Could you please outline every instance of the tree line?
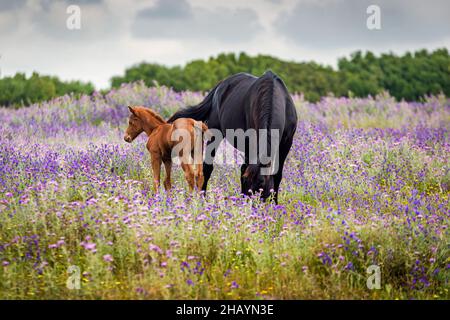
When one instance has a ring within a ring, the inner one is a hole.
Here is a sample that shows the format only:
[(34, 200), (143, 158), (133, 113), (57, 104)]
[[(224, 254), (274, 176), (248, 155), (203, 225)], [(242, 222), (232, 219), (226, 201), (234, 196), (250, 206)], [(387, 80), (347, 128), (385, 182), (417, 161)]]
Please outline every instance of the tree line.
[[(402, 55), (396, 55), (392, 53), (382, 54), (378, 56), (369, 51), (364, 53), (360, 51), (355, 52), (348, 57), (338, 59), (337, 69), (312, 62), (300, 62), (286, 61), (267, 55), (250, 56), (245, 53), (235, 54), (220, 54), (207, 60), (194, 60), (183, 66), (168, 67), (157, 63), (141, 63), (126, 69), (124, 75), (111, 78), (111, 88), (118, 87), (122, 84), (142, 80), (149, 86), (153, 86), (155, 81), (160, 85), (166, 85), (177, 91), (187, 90), (208, 91), (220, 80), (238, 72), (246, 72), (260, 76), (269, 69), (278, 74), (285, 82), (291, 92), (303, 93), (308, 101), (316, 101), (325, 95), (364, 97), (386, 91), (399, 100), (416, 101), (427, 95), (443, 93), (450, 97), (450, 56), (447, 49), (443, 48), (430, 52), (424, 49), (412, 53), (408, 52)], [(28, 104), (49, 99), (66, 93), (89, 94), (95, 90), (92, 84), (78, 81), (64, 82), (55, 77), (44, 76), (34, 73), (28, 78), (21, 72), (12, 77), (0, 78), (0, 105)]]
[(316, 101), (325, 95), (332, 94), (336, 96), (353, 96), (364, 97), (386, 91), (398, 99), (404, 99), (409, 101), (418, 100), (427, 95), (443, 93), (450, 97), (450, 58), (448, 50), (444, 48), (430, 52), (423, 50), (412, 53), (408, 52), (401, 56), (390, 53), (377, 56), (370, 52), (363, 53), (359, 50), (347, 58), (338, 59), (338, 70), (312, 62), (298, 62), (286, 61), (265, 55), (260, 55), (252, 57), (244, 53), (236, 54), (220, 54), (207, 60), (195, 60), (183, 66), (167, 67), (159, 64), (151, 63), (141, 63), (126, 70), (124, 76), (114, 76), (111, 81), (112, 87), (117, 87), (123, 84), (143, 79), (147, 85), (152, 85), (155, 80), (160, 84), (172, 87), (176, 90), (192, 90), (207, 91), (214, 87), (217, 82), (234, 73), (245, 72), (261, 76), (266, 70), (270, 69), (282, 78), (291, 92), (303, 93), (308, 101)]
[(0, 78), (0, 106), (18, 106), (29, 105), (36, 102), (45, 101), (49, 100), (53, 98), (67, 94), (90, 94), (94, 92), (95, 88), (91, 83), (85, 83), (78, 81), (61, 81), (58, 77), (52, 76), (39, 75), (38, 73), (34, 72), (31, 76), (27, 77), (24, 73), (17, 73), (13, 76)]

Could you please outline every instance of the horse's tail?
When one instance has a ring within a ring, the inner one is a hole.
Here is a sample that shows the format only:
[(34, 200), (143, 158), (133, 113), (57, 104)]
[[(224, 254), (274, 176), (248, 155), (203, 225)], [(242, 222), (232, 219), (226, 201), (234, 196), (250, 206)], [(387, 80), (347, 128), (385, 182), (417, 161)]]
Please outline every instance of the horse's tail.
[(178, 111), (166, 121), (170, 123), (174, 121), (179, 118), (191, 118), (195, 120), (205, 121), (208, 117), (212, 109), (213, 102), (213, 98), (216, 90), (220, 83), (220, 81), (208, 94), (201, 103), (197, 105), (184, 108)]
[[(204, 139), (209, 140), (210, 137), (209, 134), (207, 125), (201, 121), (195, 121), (193, 128), (193, 143), (191, 151), (191, 156), (193, 157), (194, 163), (192, 164), (203, 164), (203, 155)], [(198, 168), (195, 166), (193, 166), (194, 173), (196, 173)]]
[(207, 130), (209, 129), (207, 125), (203, 122), (202, 121), (198, 121), (194, 126), (194, 136), (195, 138), (198, 137), (202, 138), (202, 142), (203, 140), (202, 136), (203, 137), (207, 140), (211, 139), (211, 135), (209, 131)]

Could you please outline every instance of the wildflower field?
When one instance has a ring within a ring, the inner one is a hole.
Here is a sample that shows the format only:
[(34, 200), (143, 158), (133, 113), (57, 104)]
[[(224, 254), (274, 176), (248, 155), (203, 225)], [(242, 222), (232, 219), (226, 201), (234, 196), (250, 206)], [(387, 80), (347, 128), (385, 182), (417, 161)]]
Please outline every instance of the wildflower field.
[[(105, 95), (96, 94), (79, 98), (64, 96), (49, 102), (13, 110), (0, 107), (0, 299), (449, 299), (450, 251), (449, 231), (450, 213), (450, 101), (444, 97), (430, 97), (419, 103), (397, 102), (387, 95), (364, 99), (325, 97), (314, 105), (294, 95), (299, 118), (295, 140), (284, 169), (279, 204), (261, 203), (255, 198), (244, 198), (239, 195), (239, 155), (224, 144), (218, 159), (231, 156), (236, 164), (216, 165), (205, 197), (189, 193), (181, 169), (174, 167), (174, 189), (169, 193), (153, 193), (149, 156), (146, 150), (144, 134), (131, 144), (122, 141), (128, 115), (127, 105), (146, 105), (167, 117), (181, 107), (201, 101), (203, 94), (190, 92), (176, 93), (164, 87), (145, 87), (141, 82), (124, 86)], [(369, 266), (379, 267), (381, 282), (379, 289), (367, 287)], [(67, 285), (79, 273), (80, 288)]]

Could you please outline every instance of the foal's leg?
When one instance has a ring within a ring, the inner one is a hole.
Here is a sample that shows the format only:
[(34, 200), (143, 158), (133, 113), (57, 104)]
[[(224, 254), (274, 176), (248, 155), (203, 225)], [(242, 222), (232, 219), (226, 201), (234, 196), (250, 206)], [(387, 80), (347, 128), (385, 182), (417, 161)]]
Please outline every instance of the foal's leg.
[[(203, 173), (203, 162), (201, 161), (202, 157), (203, 154), (196, 150), (195, 149), (191, 151), (191, 155), (193, 160), (193, 164), (191, 166), (192, 170), (194, 174), (194, 188), (198, 191), (200, 191), (203, 185), (204, 180)], [(197, 154), (196, 155), (196, 151), (199, 153)]]
[(203, 164), (196, 164), (197, 169), (196, 172), (197, 173), (196, 178), (196, 187), (198, 191), (200, 191), (204, 183), (203, 168)]
[(164, 163), (165, 168), (166, 176), (164, 183), (165, 190), (167, 191), (171, 189), (171, 173), (172, 161), (170, 160), (165, 160)]
[(190, 192), (192, 192), (194, 188), (195, 183), (194, 178), (194, 173), (192, 169), (191, 165), (185, 163), (181, 163), (181, 166), (184, 172), (186, 180), (188, 183)]
[(159, 190), (160, 182), (160, 175), (161, 163), (162, 163), (160, 155), (157, 153), (152, 153), (151, 156), (152, 168), (153, 174), (154, 190), (156, 194)]

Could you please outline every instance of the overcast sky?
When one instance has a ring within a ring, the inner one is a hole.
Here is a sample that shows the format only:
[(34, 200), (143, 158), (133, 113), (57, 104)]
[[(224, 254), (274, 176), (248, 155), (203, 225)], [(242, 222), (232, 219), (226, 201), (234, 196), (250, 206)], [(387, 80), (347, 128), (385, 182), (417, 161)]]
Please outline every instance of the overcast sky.
[[(28, 74), (34, 71), (45, 74), (56, 75), (65, 80), (76, 79), (93, 82), (97, 88), (108, 88), (111, 76), (124, 73), (125, 68), (142, 61), (162, 63), (168, 65), (183, 65), (192, 59), (205, 58), (223, 52), (246, 52), (250, 54), (268, 54), (284, 59), (298, 61), (314, 61), (335, 66), (337, 58), (348, 55), (357, 49), (373, 51), (377, 53), (393, 51), (398, 54), (422, 48), (433, 49), (441, 47), (450, 48), (450, 0), (275, 0), (229, 0), (225, 1), (201, 0), (0, 0), (0, 64), (1, 76), (24, 72)], [(367, 16), (366, 9), (371, 4), (377, 4), (381, 10), (381, 30), (369, 30), (366, 25)], [(81, 30), (71, 30), (66, 27), (68, 17), (67, 6), (77, 4), (81, 10)]]

